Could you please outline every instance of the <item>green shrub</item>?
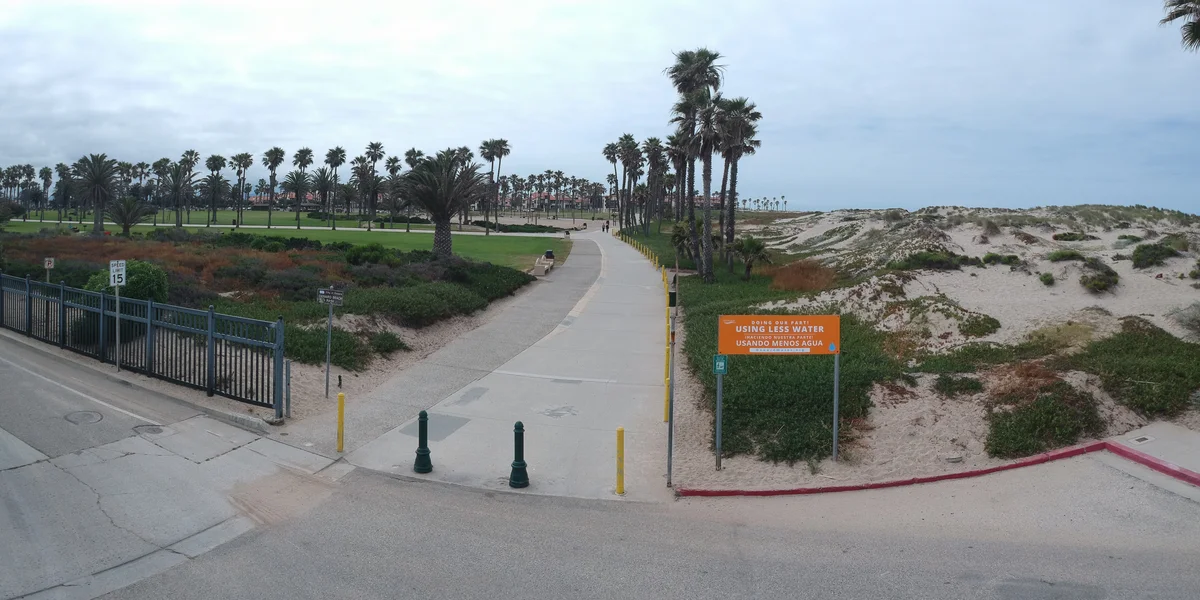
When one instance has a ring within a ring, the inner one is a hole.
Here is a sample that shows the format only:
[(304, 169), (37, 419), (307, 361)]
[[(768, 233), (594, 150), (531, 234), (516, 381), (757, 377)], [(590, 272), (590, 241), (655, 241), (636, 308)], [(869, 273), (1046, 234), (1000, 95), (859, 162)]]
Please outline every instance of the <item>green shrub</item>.
[(1156, 243), (1154, 244), (1141, 244), (1136, 246), (1132, 254), (1133, 266), (1140, 269), (1155, 266), (1163, 265), (1166, 258), (1178, 256), (1178, 252), (1173, 248), (1163, 243)]
[(984, 447), (989, 455), (1002, 458), (1019, 458), (1074, 444), (1082, 437), (1100, 435), (1104, 426), (1097, 408), (1095, 399), (1090, 395), (1076, 390), (1065, 382), (1057, 381), (1041, 388), (1033, 401), (1019, 404), (1009, 411), (992, 413), (989, 419), (989, 433)]
[(250, 248), (256, 250), (264, 250), (266, 246), (270, 241), (267, 237), (259, 236), (251, 236), (252, 238), (250, 242)]
[(1118, 240), (1123, 240), (1135, 243), (1138, 242), (1143, 241), (1143, 238), (1138, 236), (1126, 234), (1118, 235)]
[(981, 225), (984, 234), (990, 237), (997, 236), (1003, 234), (1000, 228), (993, 220), (984, 220)]
[(1084, 287), (1093, 292), (1102, 292), (1110, 289), (1119, 283), (1119, 275), (1110, 267), (1102, 262), (1097, 258), (1094, 257), (1084, 260), (1084, 267), (1093, 271), (1080, 277), (1080, 284)]
[(278, 240), (269, 242), (263, 246), (262, 250), (266, 252), (276, 253), (285, 251), (287, 248), (283, 242)]
[(281, 271), (272, 271), (266, 274), (260, 285), (263, 290), (275, 293), (282, 299), (292, 301), (315, 301), (317, 297), (317, 291), (323, 283), (317, 275), (306, 269), (294, 268)]
[(975, 394), (983, 391), (983, 384), (978, 379), (971, 377), (959, 377), (943, 374), (936, 379), (934, 386), (935, 391), (949, 397), (954, 397), (965, 394)]
[(1039, 275), (1039, 279), (1044, 285), (1049, 286), (1053, 286), (1055, 283), (1055, 278), (1053, 274), (1048, 272), (1044, 272)]
[(1099, 239), (1097, 237), (1079, 232), (1065, 232), (1052, 235), (1052, 238), (1057, 241), (1090, 241)]
[(1181, 233), (1173, 233), (1164, 237), (1159, 243), (1168, 247), (1178, 252), (1187, 252), (1190, 246), (1189, 241), (1186, 235)]
[[(288, 323), (285, 327), (285, 356), (293, 360), (306, 364), (324, 364), (328, 331), (324, 327), (314, 328), (304, 328)], [(355, 334), (336, 327), (332, 330), (330, 363), (351, 371), (361, 371), (369, 365), (372, 359), (371, 349)]]
[(398, 324), (419, 328), (453, 316), (469, 314), (487, 307), (487, 300), (468, 288), (458, 284), (442, 282), (418, 284), (401, 288), (367, 288), (355, 289), (347, 291), (344, 312), (351, 314), (372, 314), (383, 315)]
[(1200, 344), (1186, 342), (1138, 317), (1124, 317), (1121, 331), (1109, 337), (1090, 343), (1082, 352), (1058, 359), (1056, 368), (1081, 370), (1100, 375), (1104, 389), (1116, 400), (1147, 417), (1169, 417), (1178, 414), (1188, 407), (1191, 395), (1200, 385)]
[(374, 242), (368, 244), (355, 246), (345, 252), (345, 260), (351, 265), (376, 264), (382, 263), (388, 264), (395, 258), (397, 253), (393, 250), (385, 248), (381, 243)]
[(1016, 255), (1002, 255), (995, 253), (986, 253), (982, 259), (983, 264), (992, 264), (1017, 265), (1021, 263), (1020, 257)]
[(1041, 358), (1053, 353), (1054, 349), (1051, 345), (1042, 341), (1028, 341), (1014, 346), (988, 343), (977, 343), (965, 344), (948, 353), (924, 356), (913, 370), (919, 372), (944, 374), (973, 373), (984, 367), (993, 365)]
[(261, 260), (256, 258), (240, 257), (231, 265), (219, 267), (212, 272), (215, 278), (236, 280), (253, 286), (257, 285), (266, 277), (267, 271), (265, 263)]
[(983, 337), (991, 334), (1000, 329), (1001, 325), (999, 321), (989, 315), (981, 314), (972, 314), (958, 323), (958, 327), (961, 334), (966, 337)]
[[(168, 278), (165, 270), (158, 266), (144, 261), (130, 260), (126, 264), (126, 285), (122, 287), (121, 293), (123, 297), (160, 302), (166, 302), (168, 297)], [(84, 286), (85, 290), (112, 292), (109, 282), (110, 273), (107, 268), (93, 274)]]
[(396, 351), (405, 350), (409, 350), (409, 348), (402, 340), (399, 336), (389, 331), (381, 331), (375, 333), (370, 336), (370, 345), (373, 350), (379, 354), (386, 357)]
[(1069, 250), (1058, 250), (1050, 252), (1046, 258), (1052, 262), (1059, 262), (1073, 260), (1083, 261), (1085, 258), (1079, 251), (1067, 249)]
[(957, 270), (964, 266), (971, 265), (978, 266), (983, 264), (980, 259), (956, 254), (945, 250), (927, 250), (912, 254), (900, 261), (896, 261), (888, 265), (891, 269), (906, 270), (928, 269), (933, 270)]

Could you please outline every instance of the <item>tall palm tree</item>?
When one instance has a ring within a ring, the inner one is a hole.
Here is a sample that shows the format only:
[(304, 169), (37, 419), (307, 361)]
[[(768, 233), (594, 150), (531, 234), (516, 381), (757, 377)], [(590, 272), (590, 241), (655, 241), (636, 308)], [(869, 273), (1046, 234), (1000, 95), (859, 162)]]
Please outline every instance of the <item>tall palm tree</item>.
[[(43, 193), (45, 199), (49, 200), (49, 192), (54, 173), (50, 167), (45, 166), (40, 169), (38, 173), (41, 180)], [(44, 220), (45, 216), (45, 202), (43, 202), (42, 207), (41, 219)]]
[[(416, 148), (411, 148), (405, 152), (404, 162), (410, 170), (416, 166), (424, 156), (423, 152)], [(411, 211), (413, 203), (410, 201), (405, 202), (406, 214), (406, 232), (411, 232), (411, 222), (412, 218)], [(403, 194), (403, 185), (401, 189)]]
[(129, 237), (131, 227), (145, 221), (148, 217), (156, 212), (154, 208), (134, 197), (128, 196), (111, 203), (106, 210), (106, 215), (109, 220), (121, 227), (121, 236)]
[[(324, 163), (332, 169), (333, 173), (333, 194), (331, 198), (329, 213), (329, 218), (332, 230), (336, 230), (336, 216), (337, 194), (339, 187), (339, 183), (338, 168), (346, 162), (346, 152), (344, 148), (338, 146), (326, 152)], [(347, 201), (347, 215), (349, 212), (349, 204)]]
[(665, 150), (660, 139), (652, 137), (643, 142), (642, 149), (646, 158), (648, 169), (647, 182), (648, 194), (643, 216), (643, 222), (644, 234), (648, 236), (650, 232), (650, 222), (656, 211), (660, 221), (662, 217), (660, 193), (667, 164)]
[[(308, 192), (311, 188), (310, 176), (305, 172), (301, 170), (294, 170), (288, 173), (281, 185), (282, 189), (287, 192), (294, 194), (298, 208), (307, 196)], [(299, 228), (299, 220), (297, 220), (297, 228)]]
[(447, 258), (453, 254), (451, 228), (451, 221), (455, 214), (471, 203), (479, 201), (490, 189), (487, 181), (479, 171), (480, 165), (462, 160), (462, 155), (455, 149), (447, 149), (432, 157), (422, 159), (414, 168), (404, 175), (403, 184), (405, 197), (423, 207), (430, 215), (435, 227), (433, 243), (433, 254), (439, 258)]
[[(703, 98), (719, 91), (722, 80), (723, 66), (715, 64), (721, 57), (719, 53), (703, 48), (675, 52), (676, 63), (664, 70), (681, 97), (674, 109), (678, 116), (675, 120), (679, 125), (688, 150), (687, 165), (687, 191), (689, 231), (692, 235), (693, 251), (698, 255), (699, 245), (698, 232), (695, 231), (694, 199), (695, 193), (695, 160), (702, 149), (697, 145), (696, 123), (699, 110)], [(707, 274), (706, 278), (711, 280), (711, 274)]]
[[(310, 148), (304, 147), (296, 152), (293, 157), (293, 166), (297, 167), (301, 173), (306, 173), (306, 169), (313, 163), (313, 152)], [(299, 231), (301, 227), (300, 215), (303, 202), (306, 200), (306, 196), (297, 195), (296, 200), (296, 227)]]
[(69, 166), (64, 163), (59, 163), (53, 168), (59, 180), (56, 184), (58, 200), (57, 202), (58, 218), (59, 225), (63, 222), (63, 212), (73, 197), (72, 192), (75, 186)]
[[(195, 150), (189, 149), (181, 155), (180, 163), (184, 166), (189, 176), (195, 175), (194, 170), (200, 159), (200, 154)], [(190, 196), (185, 199), (186, 215), (187, 223), (190, 224), (190, 211), (194, 197)], [(184, 190), (191, 193), (193, 189)]]
[(270, 186), (266, 179), (260, 178), (254, 188), (254, 194), (261, 199), (263, 196), (268, 194), (271, 190)]
[(385, 156), (384, 147), (381, 142), (369, 142), (366, 148), (365, 155), (370, 164), (372, 189), (368, 198), (367, 198), (369, 210), (368, 230), (370, 230), (376, 215), (375, 214), (379, 189), (376, 165)]
[[(496, 182), (495, 175), (496, 177), (495, 163), (497, 156), (497, 139), (490, 139), (482, 142), (479, 148), (480, 157), (489, 164), (489, 186), (495, 187)], [(482, 203), (483, 207), (485, 227), (485, 236), (490, 235), (491, 225), (488, 221), (490, 212), (489, 207), (489, 201), (485, 198)], [(496, 196), (493, 190), (492, 196)]]
[(616, 181), (618, 178), (617, 163), (620, 151), (618, 144), (614, 143), (609, 143), (604, 146), (602, 153), (606, 160), (612, 164), (613, 170), (613, 183), (612, 183), (614, 195), (616, 195)]
[(385, 200), (386, 208), (389, 213), (389, 228), (394, 228), (394, 220), (396, 211), (401, 207), (399, 202), (400, 192), (399, 175), (403, 168), (400, 157), (392, 156), (385, 161), (385, 170), (389, 175), (388, 179), (385, 186)]
[(226, 198), (230, 195), (231, 189), (230, 182), (220, 174), (219, 170), (215, 170), (201, 180), (199, 185), (202, 196), (209, 198), (212, 215), (209, 223), (206, 227), (210, 226), (212, 222), (215, 222), (216, 206), (219, 198)]
[(312, 190), (317, 193), (322, 211), (328, 211), (330, 196), (334, 188), (334, 182), (331, 170), (327, 167), (322, 166), (314, 171), (311, 182)]
[[(756, 124), (762, 117), (755, 104), (744, 97), (729, 98), (717, 101), (717, 124), (721, 137), (720, 150), (725, 162), (721, 193), (725, 201), (724, 229), (722, 239), (723, 245), (726, 249), (733, 244), (735, 237), (735, 208), (737, 200), (737, 182), (738, 164), (742, 156), (755, 153), (761, 143), (754, 138), (756, 131)], [(732, 255), (727, 253), (726, 258), (729, 269), (733, 268)], [(726, 179), (730, 184), (726, 189)]]
[(90, 154), (79, 159), (72, 167), (72, 179), (76, 182), (81, 196), (91, 201), (94, 217), (92, 235), (103, 235), (103, 216), (106, 201), (114, 196), (117, 177), (117, 161), (109, 158), (104, 154)]
[(1163, 5), (1167, 15), (1160, 21), (1160, 25), (1166, 25), (1182, 19), (1184, 23), (1181, 27), (1181, 41), (1184, 48), (1190, 51), (1200, 50), (1200, 0), (1165, 0)]
[(231, 161), (236, 170), (238, 181), (236, 215), (237, 226), (240, 227), (244, 218), (243, 215), (243, 205), (246, 201), (245, 196), (247, 170), (253, 166), (254, 159), (252, 154), (243, 152), (232, 156)]
[[(210, 171), (210, 176), (204, 180), (215, 186), (217, 179), (222, 179), (218, 173), (227, 166), (227, 160), (223, 156), (217, 155), (212, 155), (206, 159), (205, 164), (206, 168)], [(228, 188), (218, 190), (206, 188), (210, 199), (210, 207), (211, 213), (206, 223), (206, 227), (210, 227), (212, 223), (216, 221), (216, 206), (217, 196), (215, 192), (227, 192)]]
[(269, 170), (269, 200), (267, 209), (268, 213), (268, 219), (267, 228), (271, 229), (272, 212), (275, 201), (275, 191), (277, 184), (277, 168), (282, 165), (286, 157), (285, 151), (281, 148), (277, 146), (265, 151), (262, 160), (262, 165)]

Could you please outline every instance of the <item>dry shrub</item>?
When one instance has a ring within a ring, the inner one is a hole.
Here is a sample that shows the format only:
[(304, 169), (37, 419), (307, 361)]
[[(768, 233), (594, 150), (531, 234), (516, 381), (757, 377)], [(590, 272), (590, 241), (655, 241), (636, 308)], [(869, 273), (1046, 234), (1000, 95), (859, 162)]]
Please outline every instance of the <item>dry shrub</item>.
[(801, 260), (789, 264), (773, 268), (768, 274), (772, 279), (771, 289), (810, 292), (817, 291), (823, 291), (828, 289), (837, 281), (837, 272), (815, 260)]
[(1058, 374), (1037, 361), (1027, 361), (1015, 363), (1005, 364), (996, 367), (986, 374), (990, 383), (988, 392), (991, 401), (1006, 404), (1017, 404), (1031, 402), (1036, 398), (1039, 390), (1059, 380)]

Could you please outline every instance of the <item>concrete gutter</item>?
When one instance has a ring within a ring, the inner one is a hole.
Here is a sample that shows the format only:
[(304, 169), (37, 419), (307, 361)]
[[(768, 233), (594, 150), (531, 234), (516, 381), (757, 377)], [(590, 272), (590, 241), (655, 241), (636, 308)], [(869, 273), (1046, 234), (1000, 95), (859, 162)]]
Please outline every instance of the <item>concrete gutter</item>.
[(977, 477), (997, 472), (1015, 469), (1083, 455), (1092, 452), (1107, 451), (1192, 485), (1200, 487), (1200, 474), (1113, 441), (1102, 440), (1039, 454), (1006, 464), (993, 467), (924, 477), (859, 484), (767, 490), (678, 488), (675, 495), (682, 497), (765, 496), (804, 495), (878, 489), (914, 485), (949, 480)]

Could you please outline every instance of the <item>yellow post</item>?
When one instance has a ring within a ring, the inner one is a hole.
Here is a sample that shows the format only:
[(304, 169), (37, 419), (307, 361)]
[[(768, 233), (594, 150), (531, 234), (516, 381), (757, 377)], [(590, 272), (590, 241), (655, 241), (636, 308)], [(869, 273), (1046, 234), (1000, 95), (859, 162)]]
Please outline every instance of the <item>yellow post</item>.
[(337, 402), (337, 446), (336, 451), (340, 453), (344, 451), (344, 417), (345, 393), (338, 393)]
[(616, 467), (616, 493), (619, 495), (624, 495), (624, 431), (623, 427), (618, 427), (616, 431), (616, 446), (617, 450)]

